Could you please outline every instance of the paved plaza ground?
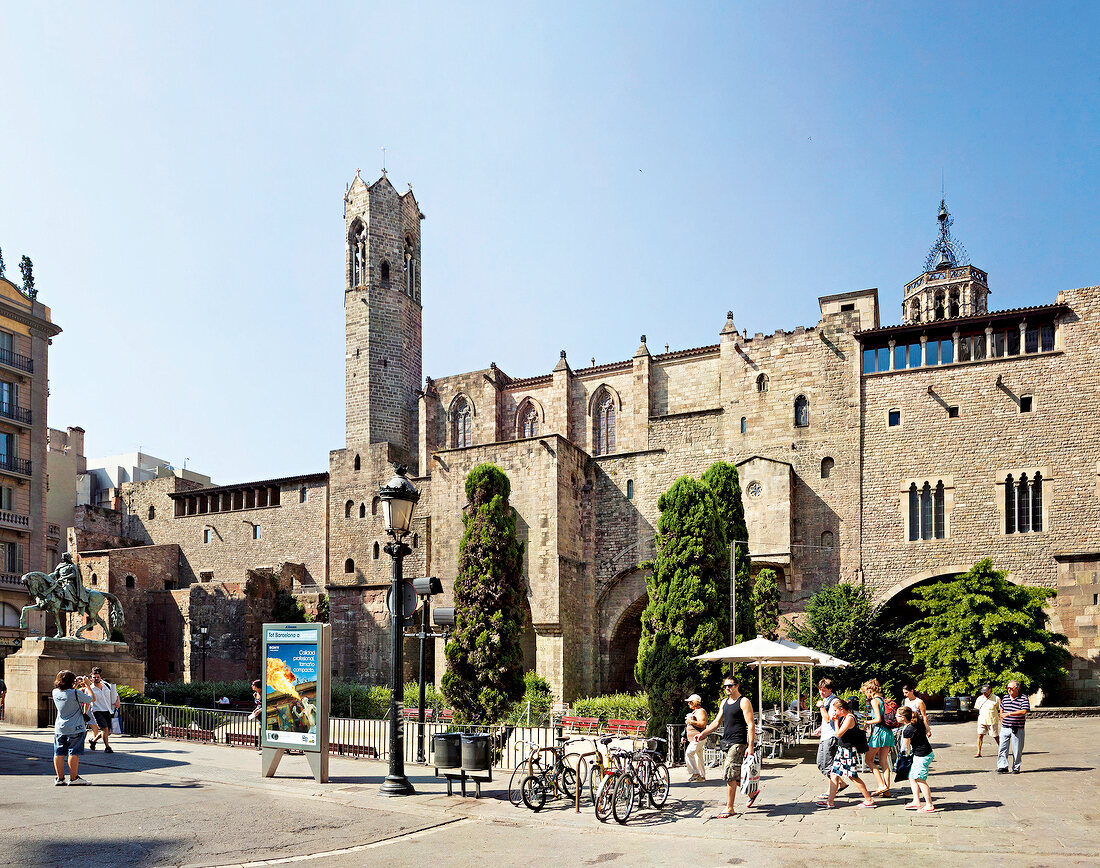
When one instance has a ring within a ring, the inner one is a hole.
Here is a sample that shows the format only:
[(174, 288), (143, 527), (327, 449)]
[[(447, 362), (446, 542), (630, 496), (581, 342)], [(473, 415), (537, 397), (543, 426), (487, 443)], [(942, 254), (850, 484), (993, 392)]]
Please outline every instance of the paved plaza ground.
[(484, 787), (482, 799), (447, 797), (445, 784), (417, 765), (407, 768), (418, 795), (389, 800), (376, 795), (386, 765), (371, 761), (333, 758), (328, 785), (314, 783), (303, 757), (285, 757), (276, 779), (262, 779), (255, 750), (139, 738), (118, 738), (116, 754), (85, 753), (80, 772), (96, 785), (82, 789), (53, 787), (50, 732), (0, 725), (0, 866), (207, 866), (308, 863), (321, 866), (568, 865), (823, 865), (834, 857), (848, 864), (1014, 865), (1100, 865), (1100, 718), (1036, 719), (1029, 723), (1023, 775), (994, 775), (994, 754), (974, 759), (973, 724), (937, 724), (932, 742), (937, 756), (931, 780), (939, 811), (925, 815), (904, 811), (902, 799), (883, 800), (875, 810), (857, 810), (858, 798), (841, 795), (834, 811), (813, 807), (823, 780), (814, 767), (812, 745), (781, 761), (766, 761), (758, 806), (727, 820), (714, 819), (725, 798), (722, 783), (687, 784), (684, 768), (673, 769), (673, 788), (666, 808), (638, 813), (624, 826), (599, 823), (588, 806), (578, 814), (560, 800), (537, 814), (510, 805), (502, 795), (508, 776)]

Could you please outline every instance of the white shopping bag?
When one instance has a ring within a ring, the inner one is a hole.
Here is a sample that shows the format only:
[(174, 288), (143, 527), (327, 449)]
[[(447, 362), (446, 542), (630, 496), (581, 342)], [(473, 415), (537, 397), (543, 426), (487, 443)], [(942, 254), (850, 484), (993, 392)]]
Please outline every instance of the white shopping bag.
[(751, 798), (756, 795), (759, 790), (760, 770), (760, 765), (755, 753), (750, 753), (746, 755), (741, 767), (741, 776), (740, 789), (742, 793)]

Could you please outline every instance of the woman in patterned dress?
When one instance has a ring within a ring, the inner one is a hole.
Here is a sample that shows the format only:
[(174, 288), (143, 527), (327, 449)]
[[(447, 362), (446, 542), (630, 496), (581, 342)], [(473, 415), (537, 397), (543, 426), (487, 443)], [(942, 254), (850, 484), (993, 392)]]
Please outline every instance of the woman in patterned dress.
[(833, 705), (835, 712), (835, 726), (839, 744), (830, 774), (830, 788), (828, 798), (816, 803), (819, 807), (834, 808), (837, 789), (841, 780), (847, 778), (863, 794), (864, 800), (858, 807), (863, 808), (875, 808), (875, 803), (868, 789), (858, 775), (860, 754), (867, 750), (866, 735), (859, 726), (846, 700), (838, 698)]

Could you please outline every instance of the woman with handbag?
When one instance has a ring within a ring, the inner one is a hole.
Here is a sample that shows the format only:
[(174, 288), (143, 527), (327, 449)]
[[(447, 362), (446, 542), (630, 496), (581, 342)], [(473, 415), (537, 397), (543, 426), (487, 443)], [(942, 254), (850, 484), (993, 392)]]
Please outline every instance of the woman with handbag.
[[(905, 724), (902, 733), (903, 748), (907, 751), (911, 750), (911, 768), (908, 775), (913, 794), (913, 800), (905, 805), (906, 810), (917, 810), (923, 813), (935, 812), (927, 779), (930, 765), (935, 758), (927, 736), (928, 728), (927, 721), (920, 721), (910, 707), (900, 707), (897, 711), (898, 720)], [(899, 765), (904, 757), (907, 753), (899, 755)], [(922, 808), (920, 799), (922, 793), (925, 803)]]
[[(83, 704), (94, 702), (94, 698), (88, 690), (90, 680), (83, 676), (78, 677), (71, 670), (61, 670), (56, 677), (52, 697), (57, 709), (54, 742), (54, 766), (56, 774), (55, 785), (81, 786), (90, 783), (78, 775), (79, 760), (84, 751), (84, 739), (86, 732), (86, 725), (84, 721)], [(67, 783), (65, 777), (66, 756), (70, 776)]]
[(863, 793), (864, 801), (857, 807), (864, 808), (872, 808), (876, 806), (871, 794), (858, 774), (859, 758), (868, 749), (866, 736), (862, 728), (860, 728), (847, 700), (838, 698), (832, 705), (836, 712), (835, 726), (839, 743), (834, 761), (830, 773), (830, 786), (828, 798), (815, 803), (820, 807), (835, 808), (835, 796), (841, 780), (846, 778)]

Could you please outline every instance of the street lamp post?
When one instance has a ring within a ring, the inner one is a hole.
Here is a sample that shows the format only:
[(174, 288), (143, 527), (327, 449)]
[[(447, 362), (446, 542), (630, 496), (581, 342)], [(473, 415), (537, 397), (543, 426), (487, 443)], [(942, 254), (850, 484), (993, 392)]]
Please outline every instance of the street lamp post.
[(199, 627), (199, 631), (201, 639), (201, 647), (202, 655), (201, 659), (202, 671), (202, 681), (206, 683), (206, 653), (208, 633), (208, 627), (204, 624)]
[(392, 539), (383, 550), (393, 558), (391, 602), (391, 687), (389, 749), (389, 772), (378, 793), (384, 796), (401, 796), (414, 794), (414, 788), (405, 775), (403, 749), (404, 735), (400, 709), (403, 686), (403, 631), (405, 620), (403, 608), (403, 558), (412, 551), (403, 541), (410, 529), (414, 508), (421, 495), (407, 478), (407, 467), (394, 464), (395, 477), (379, 489), (385, 529)]

